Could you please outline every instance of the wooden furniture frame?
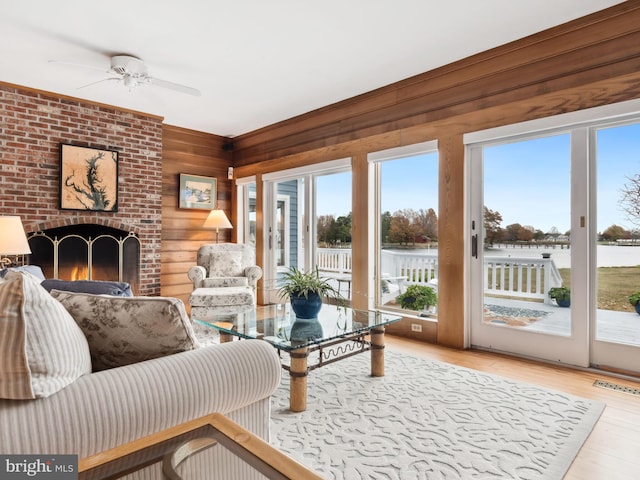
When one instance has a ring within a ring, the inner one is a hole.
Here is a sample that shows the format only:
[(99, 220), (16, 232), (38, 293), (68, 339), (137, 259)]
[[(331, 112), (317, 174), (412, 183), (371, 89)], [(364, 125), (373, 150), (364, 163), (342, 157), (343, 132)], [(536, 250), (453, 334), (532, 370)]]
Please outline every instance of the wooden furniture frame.
[(273, 447), (263, 440), (244, 428), (220, 414), (215, 413), (148, 436), (80, 460), (79, 465), (79, 480), (117, 478), (157, 462), (163, 462), (164, 474), (171, 480), (180, 478), (175, 472), (175, 466), (183, 460), (205, 448), (218, 448), (218, 444), (227, 449), (270, 479), (313, 480), (321, 480), (321, 477)]

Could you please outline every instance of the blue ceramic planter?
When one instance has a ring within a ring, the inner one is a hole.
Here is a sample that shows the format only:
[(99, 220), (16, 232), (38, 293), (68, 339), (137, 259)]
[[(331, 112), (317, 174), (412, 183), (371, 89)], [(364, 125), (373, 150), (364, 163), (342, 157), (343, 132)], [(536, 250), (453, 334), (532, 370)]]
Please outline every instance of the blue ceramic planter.
[(322, 306), (322, 298), (318, 295), (314, 293), (309, 293), (308, 298), (301, 296), (295, 296), (293, 294), (290, 298), (291, 304), (297, 318), (302, 319), (306, 319), (317, 318), (319, 312)]

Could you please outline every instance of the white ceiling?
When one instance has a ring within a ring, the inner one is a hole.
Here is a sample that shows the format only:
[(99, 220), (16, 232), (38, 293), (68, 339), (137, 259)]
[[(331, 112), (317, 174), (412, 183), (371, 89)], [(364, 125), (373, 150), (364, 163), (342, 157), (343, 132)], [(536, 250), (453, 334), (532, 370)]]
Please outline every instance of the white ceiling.
[[(0, 43), (1, 47), (0, 80), (162, 116), (168, 124), (232, 137), (343, 100), (622, 2), (618, 0), (223, 0), (0, 0)], [(194, 87), (203, 92), (199, 98), (154, 86), (137, 87), (131, 91), (119, 82), (105, 82), (77, 89), (107, 77), (111, 54), (129, 54), (143, 59), (153, 77)]]

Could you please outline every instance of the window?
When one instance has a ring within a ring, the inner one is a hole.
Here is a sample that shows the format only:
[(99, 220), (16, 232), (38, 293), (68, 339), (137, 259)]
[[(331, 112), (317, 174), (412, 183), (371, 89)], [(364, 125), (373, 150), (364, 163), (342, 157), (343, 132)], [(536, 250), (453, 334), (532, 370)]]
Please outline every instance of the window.
[[(403, 308), (400, 296), (412, 285), (429, 288), (432, 292), (437, 294), (438, 247), (438, 156), (436, 142), (428, 142), (399, 148), (369, 154), (369, 159), (374, 165), (378, 191), (377, 220), (377, 265), (376, 292), (377, 304), (390, 308)], [(413, 304), (405, 304), (405, 309), (422, 311), (422, 315), (426, 315), (430, 305)], [(435, 305), (431, 305), (429, 316), (434, 313)], [(433, 296), (426, 296), (433, 302)]]

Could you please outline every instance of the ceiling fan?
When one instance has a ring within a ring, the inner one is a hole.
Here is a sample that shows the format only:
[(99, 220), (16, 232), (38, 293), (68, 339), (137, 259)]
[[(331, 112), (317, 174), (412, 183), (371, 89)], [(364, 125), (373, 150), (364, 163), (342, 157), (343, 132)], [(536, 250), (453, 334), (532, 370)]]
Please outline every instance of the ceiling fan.
[(106, 73), (114, 75), (114, 76), (85, 85), (78, 88), (85, 88), (100, 83), (110, 81), (115, 81), (123, 83), (130, 91), (138, 86), (151, 85), (169, 89), (194, 96), (201, 96), (200, 90), (180, 84), (156, 78), (149, 75), (147, 67), (143, 61), (136, 57), (128, 55), (116, 55), (111, 57), (111, 64), (110, 68)]

